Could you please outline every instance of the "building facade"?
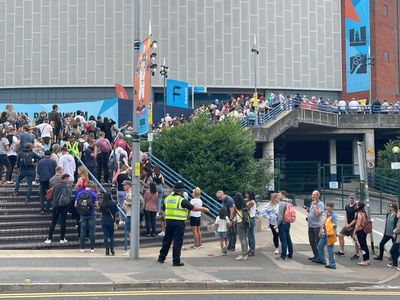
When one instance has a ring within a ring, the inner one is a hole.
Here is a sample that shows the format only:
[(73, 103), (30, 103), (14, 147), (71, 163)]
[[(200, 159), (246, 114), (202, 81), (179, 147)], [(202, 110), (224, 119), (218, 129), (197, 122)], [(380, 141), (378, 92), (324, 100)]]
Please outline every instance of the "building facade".
[[(314, 93), (339, 93), (342, 87), (341, 60), (341, 9), (339, 1), (295, 0), (290, 1), (260, 0), (141, 0), (141, 26), (142, 38), (148, 34), (149, 22), (151, 18), (153, 39), (158, 41), (158, 66), (165, 59), (170, 71), (169, 78), (186, 81), (191, 85), (199, 85), (226, 92), (249, 91), (255, 86), (253, 57), (250, 51), (256, 37), (259, 54), (257, 58), (257, 86), (261, 89), (302, 91)], [(89, 0), (85, 1), (27, 0), (0, 0), (0, 101), (34, 102), (47, 101), (68, 101), (112, 96), (115, 81), (132, 88), (133, 66), (133, 39), (134, 9), (132, 0)], [(153, 80), (153, 86), (162, 87), (162, 80), (158, 73)]]

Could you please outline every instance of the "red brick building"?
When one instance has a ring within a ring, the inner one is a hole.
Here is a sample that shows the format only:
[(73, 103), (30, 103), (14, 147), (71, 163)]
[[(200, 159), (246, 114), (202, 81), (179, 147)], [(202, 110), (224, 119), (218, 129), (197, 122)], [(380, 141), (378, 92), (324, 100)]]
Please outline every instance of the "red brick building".
[[(379, 98), (381, 101), (387, 99), (390, 103), (400, 99), (399, 56), (399, 25), (400, 7), (399, 0), (360, 0), (363, 1), (370, 1), (370, 33), (371, 55), (374, 59), (374, 63), (371, 67), (371, 71), (372, 99)], [(343, 77), (342, 75), (343, 87), (342, 98), (347, 99), (354, 97), (357, 99), (369, 99), (369, 91), (358, 92), (354, 93), (346, 93), (346, 53), (345, 28), (346, 6), (352, 0), (342, 0), (342, 51)]]

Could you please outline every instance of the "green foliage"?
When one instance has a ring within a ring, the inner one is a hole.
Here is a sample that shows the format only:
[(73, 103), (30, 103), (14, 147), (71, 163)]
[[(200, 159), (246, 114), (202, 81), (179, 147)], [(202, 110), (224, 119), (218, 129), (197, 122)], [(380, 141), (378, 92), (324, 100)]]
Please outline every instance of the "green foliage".
[(376, 172), (380, 175), (390, 178), (395, 179), (399, 179), (400, 177), (400, 170), (392, 170), (391, 167), (391, 163), (394, 162), (400, 162), (400, 153), (393, 153), (392, 150), (394, 146), (400, 147), (400, 139), (395, 139), (397, 140), (391, 140), (385, 144), (385, 149), (378, 152), (378, 160)]
[[(140, 141), (140, 151), (144, 152), (148, 152), (149, 143), (148, 143), (147, 139), (143, 139), (143, 137)], [(133, 140), (131, 136), (124, 136), (124, 140), (131, 146), (132, 146), (132, 142)]]
[(255, 141), (247, 129), (241, 128), (238, 122), (233, 119), (211, 125), (207, 116), (203, 115), (198, 117), (191, 122), (168, 130), (156, 135), (153, 146), (154, 154), (183, 176), (204, 190), (208, 194), (213, 195), (220, 189), (232, 194), (237, 191), (243, 191), (249, 187), (258, 193), (262, 193), (266, 184), (273, 175), (265, 173), (270, 161), (258, 161), (254, 159)]

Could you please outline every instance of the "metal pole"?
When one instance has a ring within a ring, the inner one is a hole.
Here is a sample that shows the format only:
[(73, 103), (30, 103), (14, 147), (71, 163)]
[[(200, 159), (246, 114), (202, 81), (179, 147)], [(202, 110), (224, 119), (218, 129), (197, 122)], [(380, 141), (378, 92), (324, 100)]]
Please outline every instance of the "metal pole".
[[(140, 196), (140, 140), (137, 125), (137, 119), (135, 105), (133, 105), (133, 117), (132, 156), (131, 165), (132, 163), (132, 197), (131, 212), (130, 245), (130, 259), (139, 259), (139, 254), (140, 228), (139, 224), (140, 220), (139, 206)], [(134, 37), (135, 41), (134, 50), (134, 63), (136, 63), (138, 59), (140, 44), (140, 0), (135, 0), (135, 33)], [(135, 101), (135, 80), (134, 84), (133, 101), (135, 104)]]
[[(365, 204), (369, 218), (371, 218), (370, 202), (369, 197), (369, 192), (368, 179), (366, 165), (366, 156), (364, 142), (357, 142), (358, 148), (358, 152), (360, 173), (360, 177), (361, 183), (362, 181), (364, 185), (365, 199)], [(375, 254), (374, 243), (373, 230), (370, 234), (371, 248), (372, 253)]]
[(195, 109), (195, 98), (194, 87), (193, 85), (191, 89), (192, 95), (192, 109)]
[(166, 99), (167, 101), (166, 94), (166, 77), (164, 74), (163, 78), (163, 82), (164, 98), (164, 119), (166, 115)]

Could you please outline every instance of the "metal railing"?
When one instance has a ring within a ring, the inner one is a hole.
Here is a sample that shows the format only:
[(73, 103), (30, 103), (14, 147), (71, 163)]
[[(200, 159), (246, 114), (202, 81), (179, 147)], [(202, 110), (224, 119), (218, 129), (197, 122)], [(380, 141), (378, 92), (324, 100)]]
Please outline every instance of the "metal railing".
[[(124, 247), (125, 251), (127, 250), (128, 246), (128, 231), (129, 229), (127, 227), (128, 222), (128, 218), (127, 216), (121, 207), (120, 207), (118, 203), (117, 206), (119, 212), (120, 218), (122, 218), (124, 222)], [(79, 156), (74, 155), (72, 154), (85, 169), (88, 173), (91, 178), (97, 185), (103, 193), (107, 193), (107, 191), (104, 187), (90, 171), (87, 167), (82, 161)]]
[[(165, 180), (168, 185), (172, 186), (178, 181), (182, 181), (185, 186), (185, 190), (189, 195), (190, 198), (192, 191), (196, 186), (192, 183), (176, 172), (155, 156), (149, 154), (149, 158), (152, 163), (158, 165), (162, 174), (163, 174)], [(204, 192), (202, 192), (201, 197), (203, 203), (205, 207), (209, 208), (209, 214), (214, 218), (218, 217), (220, 207), (223, 206), (219, 202)]]

